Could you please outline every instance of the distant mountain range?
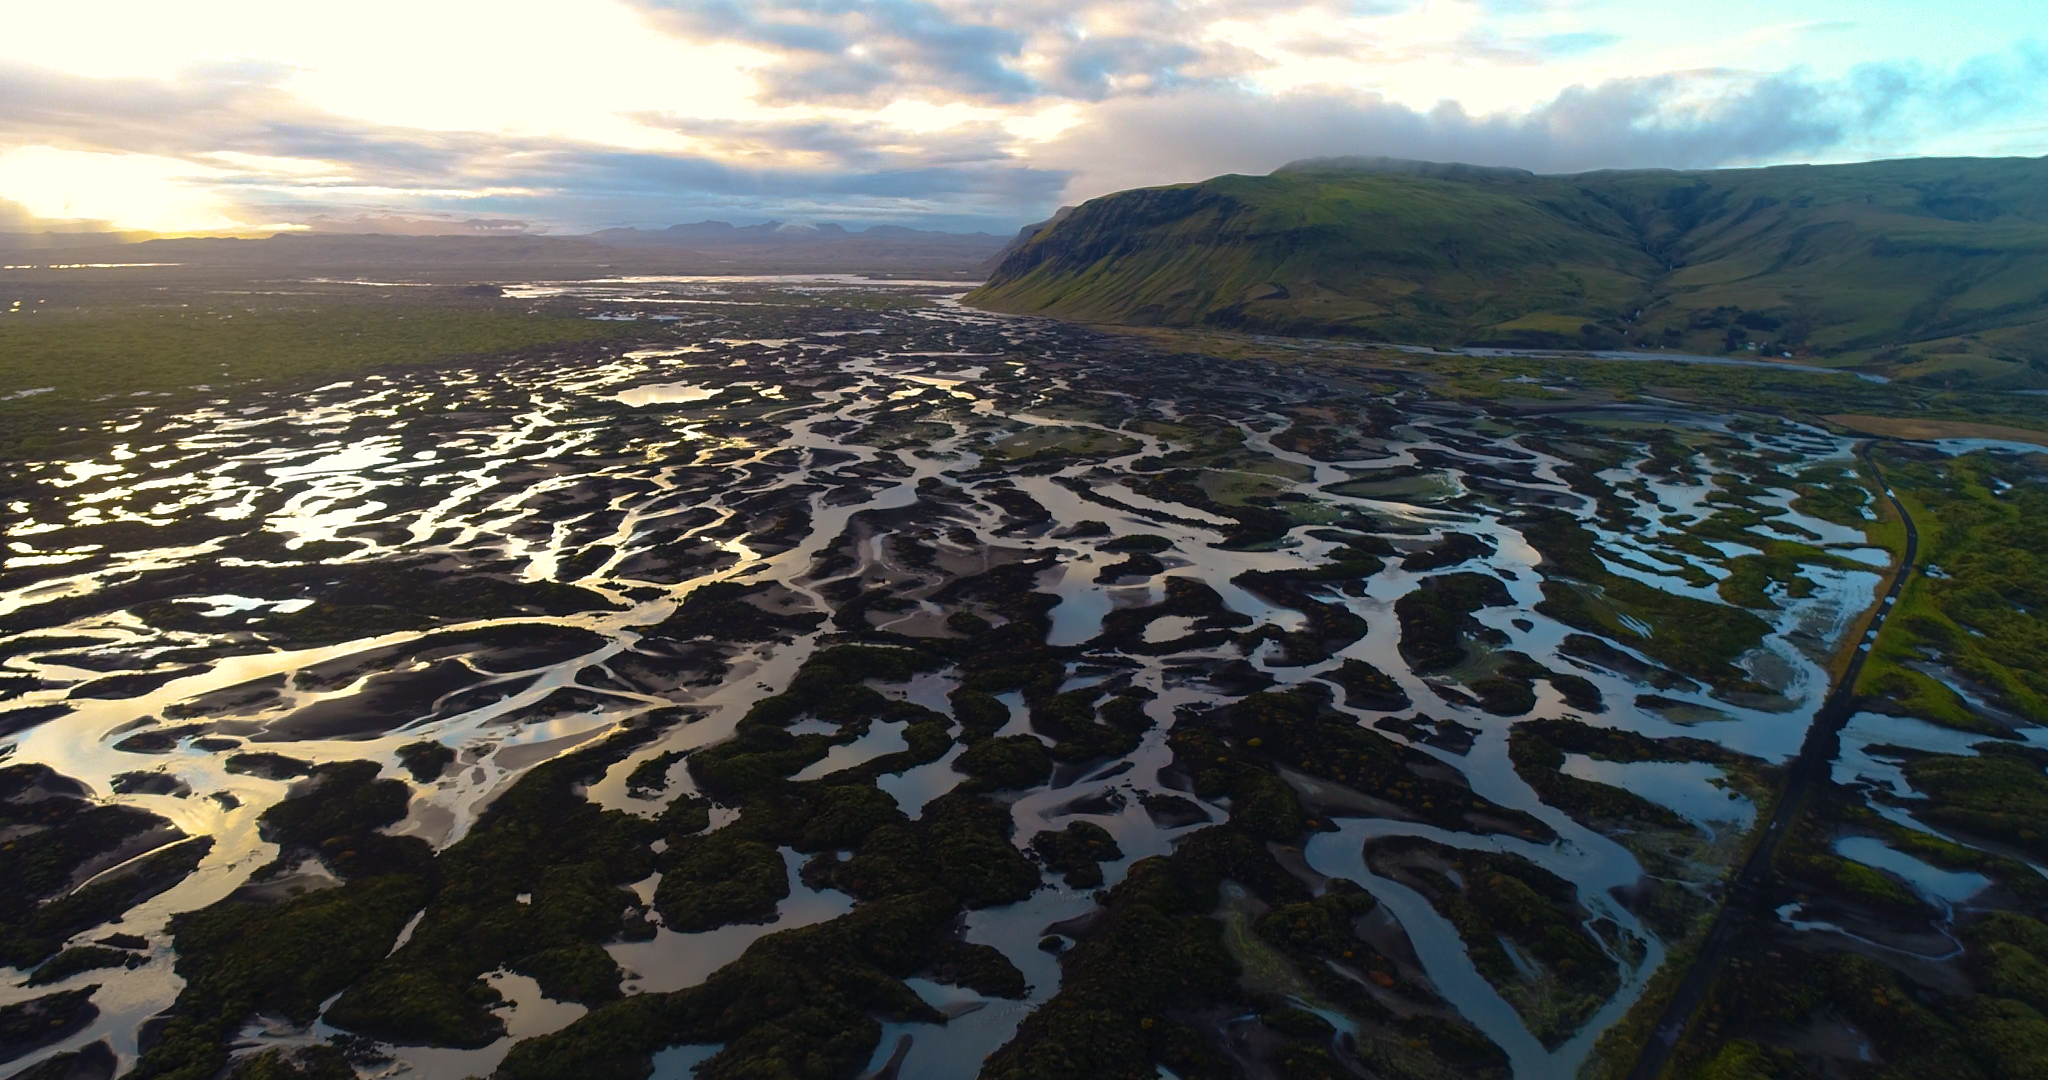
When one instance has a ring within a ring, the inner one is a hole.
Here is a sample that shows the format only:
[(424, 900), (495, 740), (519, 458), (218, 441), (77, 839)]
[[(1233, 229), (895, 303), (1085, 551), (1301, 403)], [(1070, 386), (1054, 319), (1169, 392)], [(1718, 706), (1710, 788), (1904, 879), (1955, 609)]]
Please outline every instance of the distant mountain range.
[(125, 234), (0, 234), (0, 262), (176, 263), (187, 267), (307, 273), (411, 272), (448, 275), (504, 273), (722, 273), (818, 271), (908, 273), (967, 278), (984, 273), (1005, 244), (1004, 238), (984, 233), (954, 234), (880, 224), (856, 231), (836, 224), (807, 225), (772, 221), (747, 227), (709, 220), (656, 230), (610, 229), (582, 236), (506, 235), (403, 235), (364, 233), (289, 232), (258, 239), (203, 237), (143, 239)]
[(97, 247), (146, 239), (150, 234), (107, 231), (88, 231), (8, 232), (0, 231), (0, 253), (33, 252), (43, 253), (90, 247)]
[(613, 228), (586, 234), (588, 239), (607, 244), (633, 246), (687, 246), (774, 245), (841, 242), (916, 242), (973, 248), (984, 251), (1001, 244), (1001, 239), (986, 233), (957, 234), (891, 225), (876, 225), (854, 231), (833, 223), (815, 224), (769, 221), (749, 226), (736, 226), (724, 221), (708, 220), (696, 223), (672, 225), (664, 229)]
[(1099, 198), (1021, 234), (969, 304), (1106, 323), (1200, 327), (1452, 346), (1674, 350), (1798, 355), (1941, 385), (2048, 386), (2048, 159), (1932, 159), (1713, 171), (1615, 171), (1548, 177), (1520, 170), (1367, 158), (1297, 161), (1267, 176), (1223, 176), (1198, 183), (1126, 191)]

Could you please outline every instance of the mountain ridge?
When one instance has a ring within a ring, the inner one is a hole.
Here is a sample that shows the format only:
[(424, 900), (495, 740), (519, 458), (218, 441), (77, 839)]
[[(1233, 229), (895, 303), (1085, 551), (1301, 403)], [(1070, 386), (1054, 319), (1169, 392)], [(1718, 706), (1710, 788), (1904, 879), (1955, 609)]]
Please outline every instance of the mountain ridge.
[(1667, 348), (1689, 352), (1786, 353), (1833, 365), (1881, 368), (1922, 381), (2018, 388), (2048, 385), (2048, 159), (1931, 159), (1729, 170), (1613, 170), (1551, 177), (1521, 170), (1380, 158), (1323, 158), (1293, 162), (1266, 176), (1227, 175), (1193, 183), (1119, 192), (1086, 202), (1060, 220), (1026, 233), (967, 302), (984, 308), (1104, 323), (1198, 327), (1434, 345), (1580, 349)]
[(838, 223), (813, 224), (772, 220), (742, 227), (720, 220), (709, 220), (675, 224), (662, 229), (611, 228), (574, 236), (613, 245), (689, 245), (764, 244), (845, 241), (912, 240), (983, 248), (999, 239), (985, 232), (955, 233), (888, 224), (872, 225), (862, 229), (849, 229)]
[(112, 233), (81, 234), (77, 241), (53, 241), (36, 234), (0, 234), (0, 249), (29, 269), (41, 264), (171, 265), (200, 270), (344, 273), (479, 273), (521, 275), (537, 273), (703, 273), (880, 272), (969, 278), (1002, 248), (1005, 239), (985, 233), (941, 233), (883, 224), (852, 232), (839, 225), (799, 226), (775, 221), (739, 227), (725, 222), (699, 222), (658, 230), (617, 229), (588, 234), (430, 234), (294, 231), (259, 237), (154, 237), (143, 239)]

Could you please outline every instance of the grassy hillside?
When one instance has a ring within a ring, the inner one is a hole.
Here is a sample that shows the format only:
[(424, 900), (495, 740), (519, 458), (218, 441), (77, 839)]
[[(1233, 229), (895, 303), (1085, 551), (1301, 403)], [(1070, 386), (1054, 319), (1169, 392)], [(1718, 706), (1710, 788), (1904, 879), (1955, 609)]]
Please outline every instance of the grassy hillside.
[(1639, 171), (1547, 177), (1514, 170), (1351, 159), (1299, 162), (1265, 177), (1223, 176), (1202, 183), (1122, 192), (1088, 202), (1014, 250), (969, 302), (994, 309), (1127, 324), (1197, 326), (1433, 344), (1584, 348), (1667, 348), (1689, 352), (1783, 354), (1836, 365), (1871, 367), (1926, 384), (2013, 388), (2048, 385), (2048, 159), (1940, 159), (1702, 172)]

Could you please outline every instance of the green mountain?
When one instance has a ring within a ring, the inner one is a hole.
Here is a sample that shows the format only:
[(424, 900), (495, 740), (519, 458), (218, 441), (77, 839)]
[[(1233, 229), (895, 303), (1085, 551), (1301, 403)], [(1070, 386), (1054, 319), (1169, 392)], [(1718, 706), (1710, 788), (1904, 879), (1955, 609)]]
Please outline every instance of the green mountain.
[(1947, 385), (2048, 386), (2048, 159), (1931, 159), (1711, 171), (1616, 171), (1547, 177), (1520, 170), (1343, 157), (1293, 163), (1267, 176), (1223, 176), (1199, 183), (1125, 191), (1090, 201), (1023, 239), (966, 302), (989, 309), (1118, 324), (1188, 326), (1450, 346), (1673, 349), (1691, 352), (1785, 353)]

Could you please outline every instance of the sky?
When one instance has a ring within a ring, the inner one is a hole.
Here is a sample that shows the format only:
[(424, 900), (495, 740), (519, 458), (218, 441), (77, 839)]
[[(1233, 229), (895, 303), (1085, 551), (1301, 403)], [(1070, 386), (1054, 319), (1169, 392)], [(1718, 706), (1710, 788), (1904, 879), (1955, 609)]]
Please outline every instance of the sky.
[(180, 234), (311, 230), (408, 233), (575, 232), (704, 220), (830, 222), (1006, 232), (1064, 205), (1123, 188), (1267, 171), (1301, 157), (1360, 154), (1512, 166), (1550, 173), (1609, 168), (1702, 168), (1937, 155), (2048, 155), (2048, 5), (2038, 0), (590, 0), (64, 0), (0, 0), (0, 231), (106, 228)]

